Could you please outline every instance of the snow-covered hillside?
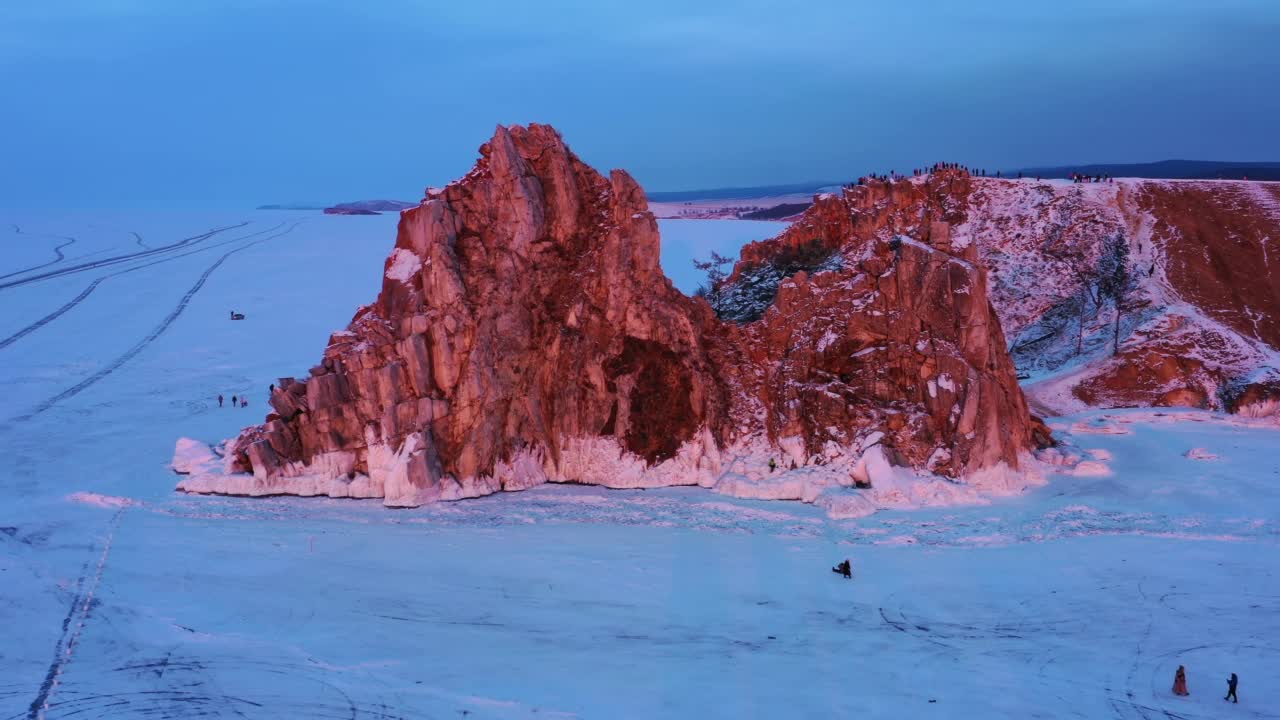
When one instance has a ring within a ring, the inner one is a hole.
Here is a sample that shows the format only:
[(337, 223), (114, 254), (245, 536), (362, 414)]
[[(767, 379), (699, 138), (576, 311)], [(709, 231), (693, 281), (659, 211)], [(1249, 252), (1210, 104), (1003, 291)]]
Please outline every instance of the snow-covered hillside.
[[(1186, 410), (1095, 411), (1051, 420), (1072, 470), (1025, 494), (840, 520), (811, 505), (739, 499), (696, 487), (633, 491), (558, 485), (390, 513), (375, 502), (295, 498), (240, 499), (180, 495), (169, 468), (175, 437), (226, 438), (262, 416), (266, 389), (282, 371), (303, 375), (330, 334), (378, 290), (396, 217), (326, 217), (300, 213), (7, 215), (0, 220), (0, 437), (0, 619), (0, 718), (842, 717), (1129, 718), (1227, 716), (1220, 698), (1229, 672), (1239, 673), (1241, 702), (1230, 716), (1272, 718), (1280, 704), (1280, 531), (1279, 436), (1273, 422)], [(1186, 665), (1192, 696), (1177, 699), (1168, 691), (1177, 665)], [(829, 568), (848, 556), (855, 579), (839, 579)], [(248, 408), (230, 408), (231, 396), (248, 397)]]
[[(966, 222), (954, 230), (955, 244), (977, 243), (991, 274), (992, 297), (1019, 369), (1029, 376), (1028, 394), (1043, 412), (1077, 412), (1091, 406), (1176, 405), (1222, 409), (1251, 403), (1241, 396), (1249, 387), (1266, 388), (1280, 379), (1279, 329), (1273, 318), (1280, 313), (1280, 278), (1269, 267), (1269, 244), (1280, 235), (1280, 184), (1259, 182), (1131, 180), (1083, 184), (975, 178)], [(1116, 294), (1107, 292), (1105, 267), (1123, 253), (1128, 273), (1118, 324)], [(1254, 415), (1265, 409), (1255, 401)]]

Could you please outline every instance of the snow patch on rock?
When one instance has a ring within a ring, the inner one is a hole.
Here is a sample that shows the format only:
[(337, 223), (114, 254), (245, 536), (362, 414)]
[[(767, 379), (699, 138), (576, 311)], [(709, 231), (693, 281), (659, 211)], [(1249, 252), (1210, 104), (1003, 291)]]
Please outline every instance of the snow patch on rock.
[(417, 273), (421, 270), (422, 266), (421, 260), (418, 255), (411, 250), (397, 247), (391, 254), (385, 276), (390, 279), (402, 282), (407, 282)]

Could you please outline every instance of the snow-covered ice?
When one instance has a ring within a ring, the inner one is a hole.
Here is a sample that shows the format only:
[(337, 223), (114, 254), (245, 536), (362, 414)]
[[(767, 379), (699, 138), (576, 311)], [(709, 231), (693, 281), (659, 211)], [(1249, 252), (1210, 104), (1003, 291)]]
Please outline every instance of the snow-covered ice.
[[(811, 487), (801, 473), (779, 481), (778, 496), (818, 492), (813, 504), (735, 498), (728, 488), (613, 489), (560, 485), (393, 512), (376, 501), (188, 496), (172, 491), (184, 473), (222, 461), (202, 442), (173, 457), (177, 438), (225, 439), (263, 416), (266, 386), (281, 375), (306, 373), (330, 334), (377, 293), (397, 218), (261, 212), (217, 215), (5, 215), (0, 226), (1, 284), (226, 230), (161, 253), (0, 288), (0, 448), (5, 449), (0, 511), (0, 718), (405, 718), (652, 717), (1263, 718), (1280, 716), (1280, 431), (1274, 421), (1168, 409), (1095, 411), (1049, 420), (1065, 446), (1042, 456), (1045, 485), (998, 493), (1007, 476), (988, 478), (979, 503), (863, 508), (871, 495), (843, 487)], [(1169, 689), (1177, 665), (1186, 665), (1191, 697), (1175, 698)], [(1225, 677), (1240, 675), (1240, 705), (1224, 707)], [(217, 394), (250, 397), (247, 409), (218, 408)], [(841, 580), (829, 568), (848, 556), (855, 579)], [(1106, 473), (1080, 473), (1091, 462)]]

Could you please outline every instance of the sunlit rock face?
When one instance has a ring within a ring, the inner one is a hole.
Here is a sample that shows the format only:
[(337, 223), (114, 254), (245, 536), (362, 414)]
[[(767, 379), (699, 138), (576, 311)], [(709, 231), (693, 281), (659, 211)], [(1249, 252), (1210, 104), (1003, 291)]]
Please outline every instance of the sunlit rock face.
[[(976, 245), (988, 275), (991, 296), (1017, 366), (1030, 377), (1029, 394), (1050, 412), (1075, 412), (1089, 407), (1182, 406), (1250, 413), (1275, 413), (1280, 381), (1280, 275), (1271, 268), (1272, 247), (1280, 236), (1280, 183), (1122, 179), (1100, 183), (1041, 182), (1031, 179), (970, 178), (963, 221), (950, 229), (954, 246)], [(1122, 297), (1108, 291), (1108, 269), (1120, 258), (1125, 268)]]
[(785, 466), (826, 468), (833, 485), (853, 485), (867, 450), (892, 463), (955, 478), (991, 468), (1016, 469), (1025, 451), (1049, 440), (1043, 426), (1029, 416), (974, 247), (953, 248), (950, 228), (963, 219), (969, 179), (960, 172), (939, 173), (927, 183), (874, 184), (823, 197), (778, 239), (748, 246), (725, 291), (762, 266), (793, 268), (800, 247), (823, 261), (779, 278), (752, 320), (721, 319), (704, 299), (683, 296), (659, 269), (660, 236), (642, 190), (623, 170), (602, 176), (579, 160), (550, 126), (499, 127), (470, 173), (402, 213), (395, 249), (386, 260), (382, 292), (331, 340), (309, 378), (281, 381), (270, 400), (275, 412), (228, 444), (217, 470), (193, 471), (181, 487), (190, 491), (380, 497), (389, 505), (415, 505), (563, 481), (630, 487), (716, 483), (729, 474), (742, 481), (742, 457), (762, 451)]

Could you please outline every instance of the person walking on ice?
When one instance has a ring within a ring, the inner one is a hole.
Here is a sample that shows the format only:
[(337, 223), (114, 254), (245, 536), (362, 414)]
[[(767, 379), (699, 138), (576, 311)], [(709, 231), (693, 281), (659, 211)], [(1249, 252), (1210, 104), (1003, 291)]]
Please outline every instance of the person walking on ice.
[(1228, 690), (1227, 694), (1224, 698), (1225, 701), (1229, 699), (1238, 704), (1237, 690), (1238, 678), (1236, 673), (1232, 673), (1228, 681)]
[(835, 567), (831, 568), (833, 572), (841, 575), (846, 579), (851, 579), (851, 563), (849, 559), (845, 559)]
[(1175, 695), (1182, 696), (1186, 696), (1190, 694), (1187, 688), (1185, 669), (1181, 664), (1176, 671), (1172, 690)]
[(219, 407), (223, 407), (224, 400), (223, 395), (219, 394), (217, 397), (217, 399)]

